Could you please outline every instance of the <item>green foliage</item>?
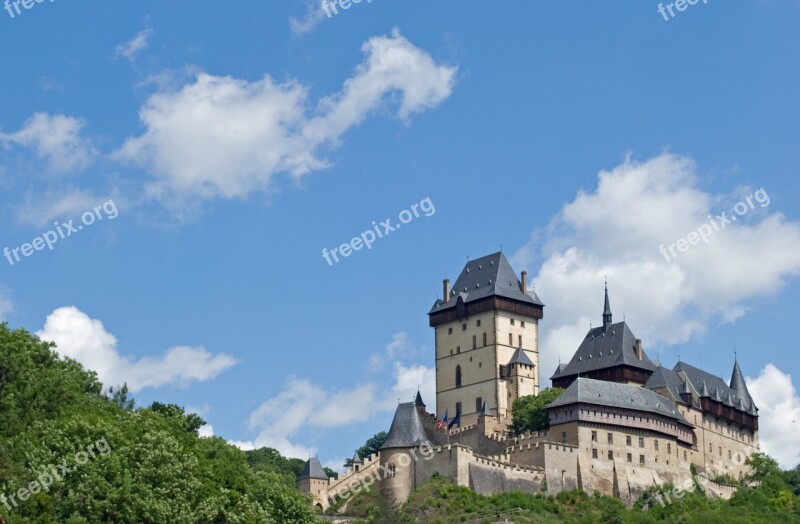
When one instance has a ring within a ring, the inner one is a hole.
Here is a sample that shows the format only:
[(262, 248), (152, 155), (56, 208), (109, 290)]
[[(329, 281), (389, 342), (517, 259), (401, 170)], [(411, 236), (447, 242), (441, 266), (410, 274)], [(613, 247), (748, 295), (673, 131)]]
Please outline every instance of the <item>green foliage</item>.
[(560, 388), (548, 388), (543, 390), (536, 396), (529, 396), (521, 397), (515, 400), (512, 407), (513, 413), (513, 419), (510, 428), (513, 433), (520, 434), (529, 431), (542, 431), (549, 428), (549, 420), (546, 406), (553, 402), (564, 390)]
[(199, 416), (186, 413), (182, 407), (157, 402), (145, 409), (136, 409), (125, 385), (105, 396), (95, 374), (84, 370), (76, 361), (59, 358), (50, 345), (23, 330), (10, 331), (5, 324), (0, 324), (0, 435), (0, 494), (13, 495), (62, 463), (72, 470), (26, 500), (17, 499), (11, 510), (0, 504), (0, 518), (8, 524), (33, 523), (241, 523), (306, 523), (317, 522), (309, 499), (294, 488), (294, 475), (285, 475), (286, 459), (275, 457), (275, 467), (250, 468), (247, 454), (218, 438), (199, 438), (196, 431), (204, 422)]
[[(385, 441), (388, 435), (385, 431), (381, 431), (367, 440), (364, 445), (357, 449), (356, 452), (363, 460), (378, 452)], [(344, 467), (347, 468), (352, 466), (352, 457), (345, 460)]]

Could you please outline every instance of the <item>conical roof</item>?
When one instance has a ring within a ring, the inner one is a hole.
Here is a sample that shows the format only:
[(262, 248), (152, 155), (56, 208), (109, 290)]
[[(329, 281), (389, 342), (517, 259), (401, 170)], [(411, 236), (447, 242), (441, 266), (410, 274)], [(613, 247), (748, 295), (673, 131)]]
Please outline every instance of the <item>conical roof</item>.
[(411, 448), (426, 444), (430, 445), (430, 442), (425, 433), (423, 424), (414, 402), (408, 402), (399, 404), (396, 411), (387, 437), (380, 449), (405, 448)]
[(416, 395), (415, 404), (418, 408), (419, 407), (425, 408), (426, 406), (423, 401), (421, 395), (420, 391), (418, 390)]
[(352, 460), (353, 465), (354, 464), (363, 464), (363, 461), (356, 451)]
[(317, 479), (326, 480), (329, 478), (327, 474), (324, 470), (318, 458), (312, 456), (306, 463), (303, 470), (298, 478), (301, 479)]
[(735, 392), (737, 396), (743, 399), (748, 407), (752, 404), (752, 399), (750, 395), (737, 360), (735, 359), (734, 366), (730, 383), (730, 388)]

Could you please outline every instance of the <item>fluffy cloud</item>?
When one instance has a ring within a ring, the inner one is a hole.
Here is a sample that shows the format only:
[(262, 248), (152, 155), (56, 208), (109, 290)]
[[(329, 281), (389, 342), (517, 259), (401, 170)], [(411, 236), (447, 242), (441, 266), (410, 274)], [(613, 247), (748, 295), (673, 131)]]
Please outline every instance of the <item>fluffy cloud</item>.
[(44, 328), (36, 334), (41, 338), (56, 343), (59, 354), (75, 359), (87, 368), (96, 372), (105, 386), (116, 386), (126, 382), (132, 393), (148, 387), (154, 388), (169, 385), (184, 385), (193, 381), (208, 381), (237, 363), (233, 358), (225, 354), (213, 355), (201, 347), (175, 346), (158, 358), (144, 357), (135, 361), (118, 353), (116, 337), (106, 331), (101, 321), (91, 318), (76, 307), (60, 307), (48, 316)]
[(746, 378), (749, 391), (759, 409), (759, 425), (761, 444), (763, 450), (778, 461), (784, 469), (791, 469), (800, 463), (800, 441), (797, 437), (797, 433), (800, 426), (800, 399), (794, 386), (790, 375), (784, 373), (772, 364), (768, 364), (756, 379)]
[[(389, 389), (384, 385), (368, 382), (346, 389), (325, 389), (314, 384), (308, 380), (292, 376), (287, 379), (283, 389), (278, 395), (262, 403), (249, 417), (249, 428), (259, 432), (255, 440), (244, 442), (231, 442), (244, 449), (251, 449), (265, 446), (277, 449), (286, 456), (305, 458), (315, 453), (317, 449), (291, 442), (301, 431), (310, 428), (328, 429), (367, 421), (378, 415), (393, 411), (399, 401), (412, 401), (419, 387), (424, 399), (432, 403), (435, 396), (435, 369), (420, 365), (393, 362), (393, 380)], [(387, 347), (396, 347), (397, 340), (407, 340), (399, 333)]]
[(629, 158), (612, 170), (599, 172), (597, 189), (579, 193), (542, 232), (533, 232), (532, 240), (513, 257), (517, 267), (535, 267), (543, 257), (540, 271), (533, 282), (547, 305), (547, 322), (542, 324), (542, 356), (543, 376), (555, 371), (557, 358), (570, 359), (592, 322), (601, 322), (604, 277), (608, 276), (612, 309), (618, 322), (625, 312), (634, 331), (648, 346), (679, 344), (704, 331), (711, 322), (733, 321), (745, 311), (748, 299), (778, 292), (789, 278), (800, 271), (800, 225), (756, 202), (754, 208), (720, 231), (669, 261), (658, 251), (661, 245), (669, 246), (709, 222), (708, 215), (716, 216), (755, 192), (751, 189), (739, 189), (731, 196), (714, 196), (698, 188), (695, 164), (688, 158), (665, 153), (641, 163)]
[(387, 104), (387, 99), (398, 100), (397, 116), (402, 119), (436, 106), (450, 96), (455, 80), (456, 68), (436, 64), (430, 56), (413, 45), (395, 30), (392, 35), (371, 38), (362, 47), (365, 58), (339, 92), (322, 99), (310, 110), (308, 88), (295, 81), (278, 83), (268, 76), (255, 82), (200, 73), (193, 82), (175, 90), (163, 90), (152, 95), (140, 110), (140, 118), (146, 130), (141, 136), (129, 138), (115, 154), (116, 158), (139, 163), (155, 177), (148, 187), (149, 193), (159, 198), (188, 205), (212, 198), (243, 198), (253, 192), (269, 189), (273, 176), (284, 172), (297, 179), (310, 172), (328, 166), (321, 149), (337, 147), (344, 133)]
[(33, 150), (37, 156), (47, 161), (52, 170), (60, 172), (83, 168), (89, 165), (97, 154), (90, 140), (81, 136), (84, 124), (81, 120), (63, 115), (52, 115), (45, 113), (36, 113), (24, 123), (23, 128), (16, 132), (8, 134), (0, 132), (0, 143), (8, 146), (13, 145), (24, 147)]
[(115, 54), (115, 58), (123, 57), (131, 61), (135, 60), (135, 55), (149, 47), (149, 39), (154, 33), (153, 29), (148, 28), (139, 32), (134, 38), (127, 42), (120, 44), (116, 47)]

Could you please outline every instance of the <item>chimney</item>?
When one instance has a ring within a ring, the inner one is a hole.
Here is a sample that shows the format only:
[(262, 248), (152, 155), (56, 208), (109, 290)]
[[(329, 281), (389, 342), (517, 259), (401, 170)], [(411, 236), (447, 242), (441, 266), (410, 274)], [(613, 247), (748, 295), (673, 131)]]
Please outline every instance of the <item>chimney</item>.
[(521, 290), (523, 293), (527, 293), (527, 272), (522, 270), (521, 275)]
[(635, 344), (635, 353), (638, 360), (642, 360), (643, 358), (642, 340), (640, 339), (636, 339)]
[(450, 282), (449, 279), (444, 279), (443, 282), (443, 302), (447, 302), (449, 299), (449, 286)]

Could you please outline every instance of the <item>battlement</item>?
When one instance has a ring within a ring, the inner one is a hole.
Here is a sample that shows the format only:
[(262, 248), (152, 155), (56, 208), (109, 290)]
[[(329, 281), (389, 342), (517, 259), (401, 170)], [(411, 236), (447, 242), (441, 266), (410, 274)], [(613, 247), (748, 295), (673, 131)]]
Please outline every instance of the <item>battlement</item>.
[(337, 491), (337, 488), (348, 485), (348, 481), (361, 478), (364, 474), (371, 473), (380, 463), (380, 453), (376, 454), (373, 454), (363, 460), (363, 464), (358, 466), (359, 468), (357, 472), (353, 466), (344, 469), (346, 470), (341, 474), (337, 473), (337, 478), (330, 478), (328, 488), (329, 493)]

